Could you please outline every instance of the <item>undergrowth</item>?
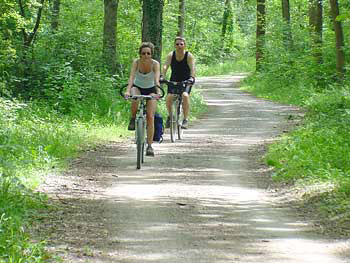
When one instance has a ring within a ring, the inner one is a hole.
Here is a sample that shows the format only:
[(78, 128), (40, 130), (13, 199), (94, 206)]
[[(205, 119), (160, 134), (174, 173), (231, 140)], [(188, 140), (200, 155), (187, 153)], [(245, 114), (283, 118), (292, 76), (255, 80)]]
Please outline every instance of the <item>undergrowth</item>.
[[(98, 87), (98, 95), (87, 96), (80, 98), (79, 92), (63, 98), (56, 103), (49, 100), (36, 100), (24, 103), (19, 101), (0, 98), (0, 253), (0, 263), (17, 262), (46, 262), (50, 256), (45, 250), (45, 241), (33, 241), (29, 233), (30, 225), (40, 211), (49, 209), (46, 203), (46, 196), (34, 192), (45, 176), (58, 173), (64, 169), (71, 159), (88, 149), (108, 141), (116, 141), (132, 134), (125, 128), (130, 116), (130, 103), (121, 98), (113, 84), (108, 80), (100, 80), (98, 86), (95, 81), (82, 83), (77, 82), (73, 85), (83, 86), (88, 90), (97, 92)], [(194, 89), (191, 98), (193, 119), (206, 109), (200, 93)], [(158, 110), (166, 116), (166, 109), (164, 99), (158, 103)], [(72, 90), (81, 88), (70, 86)]]
[(303, 188), (304, 193), (303, 198), (304, 205), (309, 205), (315, 212), (314, 216), (325, 225), (328, 231), (335, 231), (340, 235), (350, 235), (350, 215), (349, 211), (350, 205), (350, 108), (350, 85), (345, 81), (343, 85), (327, 84), (323, 86), (308, 82), (307, 73), (300, 74), (301, 78), (291, 78), (287, 75), (276, 78), (276, 75), (269, 75), (268, 70), (263, 73), (258, 73), (247, 79), (243, 85), (243, 89), (248, 90), (258, 96), (270, 99), (282, 103), (301, 106), (306, 113), (301, 125), (290, 133), (282, 137), (270, 146), (264, 159), (267, 164), (275, 168), (272, 176), (275, 181), (286, 183), (298, 188)]

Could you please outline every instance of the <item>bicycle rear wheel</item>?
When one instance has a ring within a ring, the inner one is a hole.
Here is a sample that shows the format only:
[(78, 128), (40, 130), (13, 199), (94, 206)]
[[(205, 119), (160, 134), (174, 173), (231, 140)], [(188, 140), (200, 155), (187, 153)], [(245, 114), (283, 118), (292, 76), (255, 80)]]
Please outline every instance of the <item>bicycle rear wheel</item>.
[(183, 133), (182, 124), (184, 118), (183, 117), (183, 111), (182, 104), (178, 99), (177, 104), (177, 132), (178, 138), (180, 141), (183, 137)]
[(176, 104), (177, 100), (174, 100), (172, 103), (171, 109), (170, 120), (170, 132), (171, 142), (175, 142), (176, 140), (177, 125), (177, 121), (176, 116), (177, 116), (176, 111), (177, 113), (177, 106), (176, 108), (177, 102)]
[(145, 137), (144, 130), (144, 120), (143, 118), (139, 118), (136, 123), (136, 135), (137, 153), (137, 169), (140, 169), (141, 167), (141, 163), (143, 163), (144, 159), (144, 135)]

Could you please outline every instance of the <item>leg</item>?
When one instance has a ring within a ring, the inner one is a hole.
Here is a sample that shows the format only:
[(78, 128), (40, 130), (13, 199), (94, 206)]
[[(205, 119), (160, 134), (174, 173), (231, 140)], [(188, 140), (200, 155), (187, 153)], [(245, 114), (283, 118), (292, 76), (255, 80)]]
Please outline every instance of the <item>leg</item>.
[(187, 92), (183, 92), (182, 97), (183, 101), (183, 105), (184, 119), (186, 119), (187, 120), (189, 115), (190, 109), (190, 97), (188, 93)]
[[(128, 126), (128, 130), (135, 130), (135, 120), (137, 112), (138, 106), (138, 101), (134, 100), (133, 100), (131, 104), (131, 118)], [(138, 89), (134, 87), (131, 90), (131, 94), (134, 95), (139, 95), (140, 93), (139, 89)]]
[(172, 94), (168, 94), (166, 98), (166, 105), (168, 113), (169, 116), (172, 110), (173, 95)]
[(172, 112), (172, 106), (173, 98), (174, 100), (173, 94), (169, 93), (168, 94), (166, 98), (166, 104), (168, 115), (165, 126), (166, 128), (170, 128), (170, 116)]
[[(134, 100), (133, 99), (131, 106), (131, 118), (134, 119), (135, 119), (138, 107), (138, 101)], [(140, 90), (138, 88), (134, 87), (132, 87), (131, 91), (131, 95), (140, 95)]]
[(154, 116), (156, 108), (157, 102), (156, 100), (148, 100), (147, 103), (147, 141), (149, 146), (152, 145), (153, 141), (154, 131)]
[(131, 104), (131, 118), (134, 119), (136, 118), (136, 115), (138, 107), (138, 101), (134, 100), (133, 100)]

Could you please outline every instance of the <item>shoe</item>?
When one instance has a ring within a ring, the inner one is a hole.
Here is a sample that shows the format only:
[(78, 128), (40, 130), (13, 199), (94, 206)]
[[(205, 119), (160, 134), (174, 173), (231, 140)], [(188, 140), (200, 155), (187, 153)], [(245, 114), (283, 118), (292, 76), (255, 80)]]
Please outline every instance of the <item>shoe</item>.
[(170, 117), (168, 116), (166, 121), (165, 128), (170, 128)]
[(131, 131), (135, 130), (135, 118), (131, 118), (128, 126), (128, 130), (132, 130)]
[(182, 127), (183, 129), (187, 129), (188, 127), (188, 123), (187, 119), (184, 119), (182, 123)]
[(150, 145), (149, 144), (146, 150), (146, 156), (154, 156), (154, 152), (152, 146)]

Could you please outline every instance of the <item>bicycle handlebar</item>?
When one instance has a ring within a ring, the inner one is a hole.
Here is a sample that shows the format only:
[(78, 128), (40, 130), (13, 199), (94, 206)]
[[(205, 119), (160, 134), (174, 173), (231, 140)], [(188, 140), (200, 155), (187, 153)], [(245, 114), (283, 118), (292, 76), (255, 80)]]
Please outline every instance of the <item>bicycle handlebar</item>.
[(157, 98), (157, 97), (150, 95), (133, 95), (128, 98), (133, 99), (150, 99)]
[[(164, 97), (165, 93), (163, 88), (159, 87), (158, 88), (160, 89), (161, 93), (159, 98), (157, 96), (147, 95), (133, 95), (128, 98), (132, 99), (139, 99), (144, 98), (149, 99), (160, 99)], [(128, 86), (128, 84), (124, 84), (120, 89), (119, 87), (119, 93), (121, 97), (126, 98), (123, 90)], [(139, 88), (138, 86), (134, 85), (133, 85), (134, 87)]]
[(165, 79), (163, 79), (159, 81), (161, 82), (159, 83), (168, 85), (171, 84), (176, 86), (179, 85), (183, 85), (192, 84), (195, 82), (188, 79), (189, 80), (180, 81), (182, 82), (169, 81)]

